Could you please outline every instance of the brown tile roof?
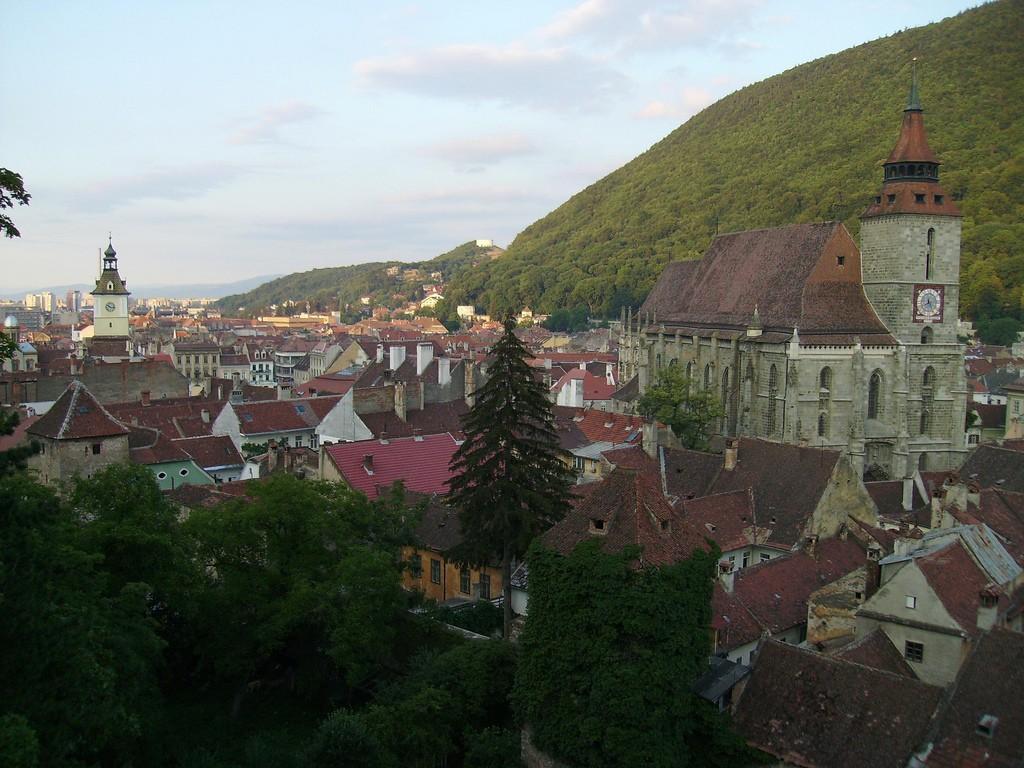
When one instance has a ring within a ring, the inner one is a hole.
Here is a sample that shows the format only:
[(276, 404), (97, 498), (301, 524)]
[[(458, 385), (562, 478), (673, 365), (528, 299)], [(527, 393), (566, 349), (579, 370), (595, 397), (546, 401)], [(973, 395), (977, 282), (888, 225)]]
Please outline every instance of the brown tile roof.
[(1024, 492), (1024, 453), (982, 443), (970, 454), (960, 470), (961, 477), (965, 480), (974, 480), (983, 488), (998, 487), (1002, 489), (1017, 492)]
[[(168, 439), (174, 439), (202, 434), (209, 434), (213, 423), (225, 405), (225, 401), (211, 400), (203, 397), (151, 400), (149, 405), (144, 405), (140, 402), (114, 403), (107, 406), (113, 415), (126, 425), (135, 425), (157, 429)], [(208, 419), (204, 421), (202, 415), (203, 411), (207, 411)]]
[(877, 628), (864, 636), (838, 650), (833, 656), (844, 660), (911, 679), (918, 679), (916, 674), (882, 629)]
[[(687, 558), (697, 548), (708, 549), (708, 544), (703, 538), (695, 536), (680, 524), (679, 515), (671, 507), (653, 480), (641, 473), (619, 468), (599, 483), (587, 484), (594, 486), (589, 495), (541, 537), (543, 544), (563, 554), (568, 554), (582, 541), (596, 538), (602, 542), (602, 549), (617, 554), (628, 547), (640, 547), (640, 564), (667, 565)], [(597, 530), (594, 521), (599, 521), (602, 527)]]
[(128, 434), (128, 429), (97, 401), (85, 386), (80, 381), (73, 381), (56, 401), (49, 411), (28, 428), (28, 434), (57, 440), (115, 436)]
[(392, 411), (374, 413), (360, 414), (359, 417), (375, 437), (380, 437), (384, 432), (389, 437), (410, 437), (416, 434), (434, 434), (449, 433), (461, 440), (461, 417), (470, 410), (463, 399), (441, 403), (425, 403), (423, 409), (408, 411), (404, 422)]
[(758, 525), (753, 492), (750, 488), (706, 496), (680, 502), (683, 516), (682, 524), (692, 529), (695, 534), (705, 536), (715, 542), (724, 553), (768, 540), (771, 530)]
[(951, 508), (951, 513), (959, 522), (969, 525), (984, 523), (998, 535), (1003, 545), (1019, 564), (1024, 568), (1024, 494), (994, 489), (985, 489), (981, 491), (978, 506), (971, 505), (968, 511)]
[(190, 484), (181, 485), (174, 489), (164, 492), (166, 496), (181, 506), (188, 509), (211, 508), (225, 502), (240, 498), (247, 499), (252, 498), (247, 494), (251, 486), (247, 487), (252, 481), (215, 484), (198, 485)]
[(230, 405), (238, 416), (241, 434), (246, 436), (280, 432), (312, 429), (319, 425), (322, 420), (337, 404), (341, 400), (341, 396), (325, 396), (315, 398), (259, 401)]
[(204, 436), (178, 439), (173, 441), (174, 445), (182, 450), (195, 461), (197, 465), (205, 470), (223, 467), (244, 465), (244, 459), (235, 447), (230, 437), (225, 435), (221, 436), (206, 435)]
[[(988, 576), (976, 563), (958, 539), (949, 545), (917, 559), (916, 564), (948, 613), (964, 631), (971, 635), (978, 634), (977, 613), (980, 602), (980, 594), (990, 583)], [(1001, 602), (1005, 603), (1005, 597), (1001, 597)]]
[(758, 640), (765, 633), (765, 629), (742, 603), (735, 594), (726, 591), (720, 581), (716, 580), (712, 597), (712, 616), (711, 625), (715, 635), (714, 644), (714, 652), (728, 651)]
[[(658, 322), (703, 327), (746, 328), (756, 307), (766, 328), (789, 333), (797, 326), (802, 333), (853, 334), (876, 334), (886, 338), (888, 330), (878, 318), (864, 294), (860, 280), (859, 251), (843, 225), (836, 221), (733, 233), (716, 237), (696, 268), (674, 268), (663, 277), (670, 286), (655, 285), (655, 295), (674, 294), (675, 300), (658, 313)], [(839, 255), (844, 256), (845, 266), (839, 267), (836, 262)]]
[(613, 444), (639, 444), (642, 435), (643, 421), (641, 417), (607, 412), (590, 408), (580, 409), (563, 406), (554, 406), (552, 410), (557, 421), (571, 420), (590, 443), (605, 442)]
[(145, 428), (132, 427), (130, 455), (131, 460), (136, 464), (151, 465), (172, 462), (189, 461), (191, 457), (183, 450), (157, 430)]
[[(1000, 628), (995, 628), (980, 637), (973, 651), (962, 667), (952, 689), (952, 694), (939, 715), (936, 732), (933, 736), (934, 748), (923, 762), (930, 768), (1007, 768), (1024, 764), (1024, 708), (1021, 704), (1021, 691), (1024, 687), (1024, 634)], [(985, 715), (998, 720), (990, 737), (978, 733), (978, 727)]]
[(685, 449), (674, 449), (662, 447), (660, 453), (664, 467), (664, 480), (668, 495), (680, 499), (692, 498), (706, 495), (724, 463), (722, 456), (714, 454)]
[(805, 551), (796, 552), (739, 570), (735, 577), (734, 594), (762, 625), (775, 634), (806, 622), (807, 603), (812, 593), (863, 566), (866, 559), (865, 551), (852, 539), (825, 539), (817, 544), (813, 556)]
[(429, 495), (407, 492), (406, 500), (410, 505), (426, 501), (422, 517), (414, 532), (416, 541), (424, 547), (440, 552), (446, 552), (462, 542), (463, 538), (458, 513), (456, 509), (444, 503), (441, 498), (435, 495)]
[(639, 310), (641, 317), (650, 314), (652, 318), (662, 319), (674, 312), (679, 305), (680, 300), (687, 294), (695, 277), (701, 260), (684, 261), (672, 262), (666, 265), (654, 287), (650, 292)]
[(919, 746), (942, 694), (942, 689), (896, 675), (769, 640), (762, 645), (755, 666), (735, 712), (734, 721), (737, 731), (752, 745), (791, 765), (819, 768), (903, 768), (912, 752)]

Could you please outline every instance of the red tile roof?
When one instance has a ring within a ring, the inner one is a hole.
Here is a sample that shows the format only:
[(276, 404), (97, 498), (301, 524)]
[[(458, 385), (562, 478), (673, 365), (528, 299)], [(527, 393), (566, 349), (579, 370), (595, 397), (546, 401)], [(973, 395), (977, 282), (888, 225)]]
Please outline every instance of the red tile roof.
[[(966, 633), (973, 635), (978, 634), (977, 613), (980, 602), (980, 594), (990, 583), (988, 578), (958, 539), (949, 545), (937, 551), (916, 559), (916, 564), (948, 613)], [(1002, 593), (997, 587), (993, 587), (998, 592)], [(1000, 600), (1005, 603), (1005, 597)]]
[(616, 386), (608, 384), (604, 376), (597, 376), (584, 369), (574, 368), (561, 377), (551, 388), (551, 392), (560, 392), (574, 380), (583, 380), (583, 400), (588, 401), (597, 401), (610, 400), (612, 395), (616, 391)]
[(151, 465), (172, 462), (190, 461), (191, 457), (183, 450), (157, 430), (145, 428), (132, 428), (132, 435), (130, 455), (131, 460), (136, 464)]
[[(641, 549), (640, 563), (655, 565), (668, 565), (689, 557), (695, 549), (709, 549), (706, 540), (680, 524), (680, 516), (668, 503), (653, 479), (642, 473), (617, 467), (608, 477), (596, 484), (585, 499), (571, 509), (563, 519), (541, 536), (544, 545), (567, 555), (581, 542), (588, 539), (598, 539), (606, 551), (617, 553), (632, 545)], [(595, 521), (600, 521), (601, 528), (597, 528)]]
[(715, 633), (714, 648), (716, 653), (724, 650), (728, 651), (758, 640), (766, 630), (735, 595), (726, 591), (721, 582), (716, 580), (712, 597), (712, 615), (711, 626)]
[(586, 437), (591, 442), (608, 442), (612, 444), (640, 444), (642, 435), (643, 423), (642, 417), (606, 412), (593, 409), (577, 409), (561, 406), (554, 406), (553, 411), (557, 420), (570, 419)]
[(461, 418), (469, 409), (464, 399), (441, 403), (426, 403), (422, 409), (408, 411), (404, 421), (398, 418), (394, 411), (360, 414), (359, 417), (375, 437), (379, 438), (385, 433), (389, 438), (413, 436), (418, 429), (420, 434), (433, 434), (450, 433), (457, 439), (462, 439), (461, 426)]
[(775, 634), (806, 622), (807, 602), (813, 592), (863, 566), (866, 559), (865, 551), (852, 539), (825, 539), (817, 544), (813, 556), (804, 551), (797, 552), (742, 569), (735, 576), (734, 594), (762, 625)]
[[(144, 405), (140, 402), (116, 403), (107, 406), (113, 415), (126, 425), (135, 425), (157, 429), (168, 439), (173, 439), (210, 433), (213, 422), (223, 409), (226, 402), (197, 397), (151, 400), (149, 405)], [(207, 411), (207, 420), (203, 420), (203, 411)]]
[(680, 502), (683, 517), (682, 524), (692, 529), (695, 534), (705, 536), (716, 542), (723, 553), (755, 544), (766, 542), (770, 537), (771, 530), (757, 520), (753, 490), (745, 489), (716, 494)]
[(327, 375), (313, 378), (309, 381), (294, 388), (293, 392), (297, 397), (317, 396), (328, 394), (344, 395), (355, 385), (355, 379), (351, 377), (342, 377), (335, 375)]
[(775, 641), (766, 641), (759, 650), (757, 662), (737, 706), (734, 718), (736, 730), (752, 745), (791, 765), (820, 768), (903, 768), (914, 750), (921, 746), (943, 689)]
[(49, 411), (28, 428), (28, 434), (59, 440), (128, 435), (128, 429), (113, 416), (107, 409), (102, 406), (81, 382), (76, 380), (72, 382), (52, 406)]
[(867, 634), (837, 651), (834, 655), (839, 658), (875, 669), (889, 672), (904, 677), (916, 680), (917, 676), (898, 649), (893, 644), (886, 633), (880, 628), (876, 628)]
[(181, 449), (193, 459), (197, 465), (206, 470), (222, 467), (235, 467), (244, 465), (244, 459), (235, 447), (233, 442), (229, 436), (217, 436), (210, 435), (204, 436), (178, 439), (173, 441), (173, 445)]
[(314, 429), (322, 420), (341, 400), (341, 396), (326, 396), (313, 398), (259, 401), (227, 405), (237, 413), (241, 434), (247, 436), (266, 434), (270, 433)]
[[(401, 438), (387, 441), (373, 440), (333, 444), (322, 448), (348, 484), (373, 499), (377, 497), (379, 489), (388, 488), (400, 480), (408, 490), (430, 494), (447, 494), (449, 482), (452, 476), (449, 464), (458, 444), (450, 434), (436, 434), (413, 438)], [(367, 456), (373, 469), (367, 469)]]

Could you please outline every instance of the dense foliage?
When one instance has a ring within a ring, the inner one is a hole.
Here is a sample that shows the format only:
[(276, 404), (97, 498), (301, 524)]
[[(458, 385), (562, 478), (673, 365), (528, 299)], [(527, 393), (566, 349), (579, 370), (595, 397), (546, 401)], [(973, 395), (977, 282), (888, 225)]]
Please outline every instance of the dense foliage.
[(25, 191), (22, 175), (5, 168), (0, 168), (0, 234), (8, 238), (20, 237), (20, 232), (14, 224), (10, 216), (1, 211), (11, 208), (15, 205), (28, 205), (31, 199), (31, 195)]
[[(253, 499), (193, 511), (186, 521), (159, 491), (147, 467), (120, 464), (71, 484), (62, 497), (18, 471), (0, 478), (0, 765), (28, 768), (95, 765), (200, 768), (283, 768), (323, 764), (324, 733), (333, 721), (367, 726), (364, 738), (381, 746), (378, 765), (431, 765), (446, 758), (454, 765), (504, 766), (515, 756), (508, 699), (515, 669), (511, 650), (501, 644), (467, 642), (407, 613), (408, 599), (400, 589), (401, 556), (416, 513), (400, 506), (397, 494), (374, 503), (342, 486), (305, 481), (283, 474), (249, 485)], [(469, 754), (491, 755), (491, 762), (471, 763)], [(513, 751), (494, 755), (495, 744)], [(346, 714), (326, 720), (340, 706)]]
[(606, 554), (597, 541), (586, 541), (566, 557), (534, 545), (529, 554), (530, 574), (529, 615), (521, 638), (519, 667), (513, 696), (517, 709), (531, 730), (535, 746), (577, 768), (610, 768), (744, 765), (745, 748), (713, 708), (690, 691), (693, 683), (706, 668), (710, 645), (711, 596), (717, 552), (695, 551), (689, 559), (667, 567), (636, 567), (636, 552)]
[[(414, 263), (394, 262), (375, 262), (342, 267), (324, 268), (282, 276), (245, 293), (225, 297), (217, 302), (218, 308), (231, 313), (242, 311), (253, 315), (269, 311), (271, 304), (280, 306), (289, 301), (299, 302), (297, 309), (304, 310), (306, 301), (313, 310), (339, 309), (351, 312), (361, 309), (360, 297), (370, 296), (370, 305), (364, 308), (381, 305), (393, 308), (405, 302), (423, 298), (422, 284), (431, 283), (430, 272), (440, 271), (447, 282), (475, 265), (488, 262), (500, 249), (478, 247), (472, 240), (428, 261)], [(402, 271), (419, 268), (424, 274), (424, 279), (408, 280), (403, 278)], [(395, 276), (386, 274), (389, 267), (397, 267), (400, 273)]]
[(943, 162), (942, 185), (958, 200), (964, 215), (961, 313), (973, 318), (1009, 313), (1020, 317), (1024, 286), (1024, 91), (1024, 1), (1001, 0), (931, 25), (901, 32), (798, 67), (735, 92), (695, 116), (641, 156), (587, 188), (519, 234), (503, 258), (463, 274), (448, 290), (453, 303), (477, 303), (493, 315), (528, 304), (536, 311), (549, 313), (563, 307), (586, 306), (593, 315), (617, 316), (620, 306), (641, 304), (666, 262), (700, 256), (716, 233), (827, 219), (841, 219), (856, 237), (859, 215), (881, 185), (881, 163), (896, 141), (910, 79), (910, 60), (918, 56), (930, 143)]
[(513, 560), (523, 555), (533, 538), (563, 516), (568, 503), (573, 474), (565, 460), (554, 426), (554, 418), (545, 388), (525, 361), (532, 356), (515, 334), (515, 320), (506, 319), (504, 333), (495, 344), (488, 359), (488, 382), (475, 393), (473, 405), (461, 423), (466, 438), (453, 455), (450, 503), (458, 509), (463, 539), (453, 554), (471, 565), (479, 566), (498, 561), (502, 564), (505, 614), (504, 631), (507, 638), (511, 619), (511, 569)]
[(675, 435), (685, 447), (705, 451), (718, 421), (725, 415), (722, 405), (713, 392), (700, 387), (687, 376), (680, 366), (674, 365), (660, 369), (656, 382), (637, 402), (638, 411), (645, 417), (655, 419), (671, 427)]

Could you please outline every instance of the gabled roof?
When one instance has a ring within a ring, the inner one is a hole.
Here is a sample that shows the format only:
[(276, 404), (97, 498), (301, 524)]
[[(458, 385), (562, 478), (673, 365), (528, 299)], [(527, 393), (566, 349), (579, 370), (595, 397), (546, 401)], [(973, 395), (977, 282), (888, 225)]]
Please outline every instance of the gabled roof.
[[(823, 222), (718, 235), (696, 267), (673, 267), (662, 276), (671, 286), (656, 285), (653, 292), (658, 298), (658, 322), (701, 327), (747, 328), (756, 307), (765, 329), (791, 333), (797, 327), (802, 337), (816, 334), (877, 335), (882, 342), (895, 343), (865, 297), (861, 281), (857, 246), (840, 222)], [(844, 266), (838, 266), (837, 257), (844, 256)]]
[(127, 435), (129, 430), (103, 407), (80, 381), (75, 380), (70, 384), (46, 414), (39, 419), (27, 429), (28, 434), (57, 440), (107, 437)]
[(598, 401), (609, 400), (616, 389), (615, 385), (609, 384), (604, 376), (597, 376), (584, 369), (578, 368), (573, 368), (563, 375), (551, 386), (551, 392), (558, 393), (568, 386), (570, 381), (579, 380), (583, 382), (583, 400), (588, 401)]
[(878, 670), (889, 672), (902, 677), (917, 680), (917, 676), (900, 652), (881, 628), (876, 628), (869, 633), (849, 644), (844, 646), (835, 653), (835, 657), (866, 666)]
[[(373, 499), (377, 498), (379, 489), (389, 488), (396, 482), (401, 481), (406, 489), (422, 493), (446, 495), (452, 474), (449, 464), (458, 444), (450, 434), (437, 434), (411, 438), (401, 438), (393, 440), (372, 440), (333, 444), (322, 448), (348, 484)], [(367, 463), (371, 463), (372, 469), (367, 468)]]
[(590, 408), (581, 409), (564, 406), (553, 406), (552, 410), (557, 422), (571, 421), (583, 434), (589, 442), (605, 442), (614, 445), (640, 444), (644, 420), (639, 417), (602, 411)]
[(966, 525), (983, 523), (995, 532), (1003, 545), (1019, 565), (1024, 566), (1024, 494), (993, 488), (981, 490), (978, 507), (971, 505), (969, 510), (960, 510), (954, 507), (950, 510), (954, 518)]
[(735, 576), (734, 594), (761, 624), (774, 635), (806, 622), (808, 600), (814, 592), (863, 566), (866, 559), (865, 551), (851, 538), (845, 539), (824, 539), (816, 545), (813, 555), (805, 551), (796, 552), (739, 570)]
[(741, 548), (757, 543), (765, 543), (770, 537), (770, 529), (758, 524), (753, 491), (749, 488), (680, 501), (683, 517), (682, 524), (688, 526), (697, 534), (705, 536), (715, 542), (723, 552)]
[(1024, 453), (987, 444), (981, 444), (973, 451), (960, 469), (960, 476), (966, 480), (975, 480), (981, 488), (999, 487), (1004, 490), (1024, 492)]
[(410, 437), (416, 434), (438, 434), (449, 433), (457, 437), (461, 437), (462, 417), (470, 409), (462, 398), (454, 401), (439, 403), (425, 403), (422, 409), (407, 411), (405, 420), (400, 419), (394, 411), (360, 414), (359, 417), (376, 438), (385, 435), (390, 438), (403, 437)]
[(315, 429), (323, 419), (337, 404), (341, 400), (341, 396), (326, 396), (313, 398), (259, 401), (229, 405), (237, 414), (241, 434), (246, 436), (291, 431)]
[[(1024, 634), (996, 627), (980, 636), (972, 652), (962, 667), (951, 689), (951, 695), (939, 715), (931, 741), (935, 746), (921, 760), (925, 766), (940, 768), (1005, 768), (1021, 765), (1024, 760), (1024, 710), (1019, 696), (1024, 685)], [(978, 733), (984, 717), (993, 730), (989, 736)]]
[(987, 575), (975, 562), (959, 539), (916, 560), (917, 566), (945, 609), (963, 630), (972, 636), (978, 633), (977, 616), (981, 592), (992, 583)]
[(689, 557), (695, 549), (708, 549), (707, 542), (681, 525), (678, 513), (670, 506), (653, 479), (643, 473), (617, 468), (601, 482), (590, 484), (594, 488), (585, 499), (569, 511), (563, 519), (541, 536), (542, 543), (560, 553), (569, 554), (580, 542), (590, 539), (599, 539), (604, 550), (613, 553), (621, 552), (628, 547), (640, 547), (640, 564), (651, 565), (668, 565)]
[(756, 664), (735, 712), (735, 729), (752, 745), (790, 764), (810, 768), (903, 768), (912, 752), (920, 745), (943, 690), (911, 679), (769, 640), (761, 646)]
[(143, 427), (132, 427), (130, 442), (131, 443), (130, 458), (135, 464), (152, 465), (174, 462), (186, 462), (192, 459), (187, 453), (157, 430)]
[(174, 445), (182, 450), (192, 458), (198, 466), (205, 470), (211, 470), (226, 467), (236, 467), (244, 465), (244, 459), (235, 447), (233, 442), (229, 436), (224, 435), (218, 436), (208, 435), (199, 437), (183, 438), (172, 441)]

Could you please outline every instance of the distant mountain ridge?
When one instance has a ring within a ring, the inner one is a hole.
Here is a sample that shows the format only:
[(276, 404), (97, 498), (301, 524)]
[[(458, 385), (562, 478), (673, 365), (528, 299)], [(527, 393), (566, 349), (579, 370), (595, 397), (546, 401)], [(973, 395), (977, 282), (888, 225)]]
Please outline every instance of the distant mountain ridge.
[[(136, 284), (129, 281), (128, 286), (134, 297), (183, 299), (188, 298), (207, 298), (218, 299), (226, 295), (252, 289), (278, 277), (278, 275), (262, 275), (225, 283), (161, 284)], [(48, 291), (61, 298), (69, 290), (79, 290), (86, 294), (95, 287), (95, 283), (79, 283), (35, 288), (29, 288), (19, 291), (9, 291), (0, 295), (4, 298), (20, 300), (28, 293), (38, 293)]]
[[(289, 301), (309, 302), (313, 310), (358, 304), (363, 296), (370, 297), (371, 304), (393, 306), (423, 297), (422, 285), (437, 282), (430, 277), (431, 273), (441, 272), (443, 281), (449, 281), (476, 266), (488, 263), (504, 254), (504, 249), (491, 245), (477, 245), (475, 241), (470, 241), (432, 259), (419, 262), (375, 262), (339, 267), (315, 269), (283, 276), (243, 293), (226, 296), (217, 303), (224, 312), (242, 312), (252, 314)], [(421, 276), (411, 280), (406, 274), (418, 270)], [(389, 276), (389, 269), (397, 273)]]

